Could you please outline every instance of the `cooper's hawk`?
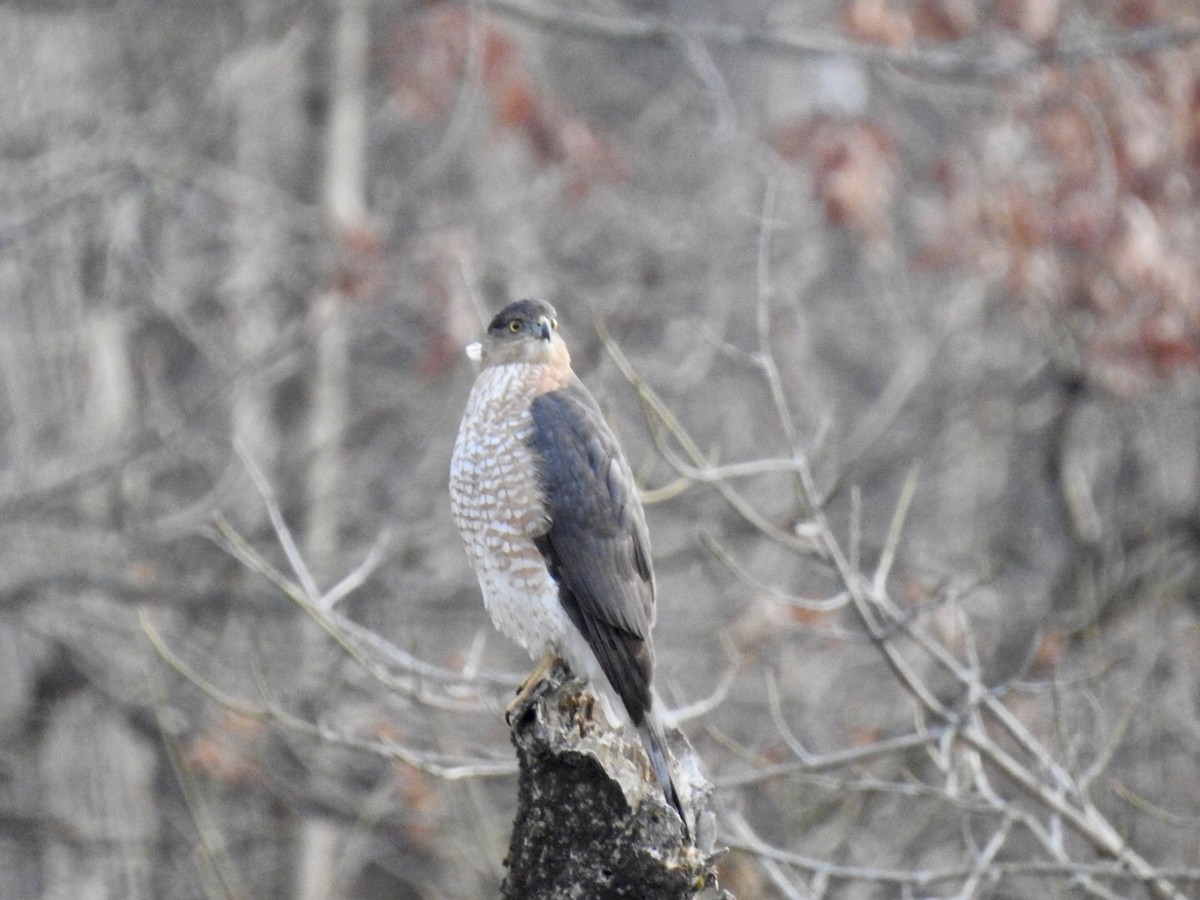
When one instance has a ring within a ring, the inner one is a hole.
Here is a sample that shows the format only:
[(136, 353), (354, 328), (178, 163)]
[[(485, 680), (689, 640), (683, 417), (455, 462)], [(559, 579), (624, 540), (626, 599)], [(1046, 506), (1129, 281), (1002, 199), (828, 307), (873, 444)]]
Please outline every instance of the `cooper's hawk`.
[(497, 628), (542, 661), (534, 676), (556, 657), (565, 661), (574, 674), (587, 677), (609, 715), (624, 716), (637, 728), (665, 797), (687, 826), (651, 690), (654, 657), (650, 634), (655, 616), (655, 588), (646, 523), (628, 463), (592, 395), (572, 371), (567, 347), (558, 333), (555, 309), (540, 300), (523, 300), (508, 305), (492, 319), (480, 350), (482, 367), (471, 392), (453, 451), (450, 476), (452, 511), (481, 585), (484, 601)]

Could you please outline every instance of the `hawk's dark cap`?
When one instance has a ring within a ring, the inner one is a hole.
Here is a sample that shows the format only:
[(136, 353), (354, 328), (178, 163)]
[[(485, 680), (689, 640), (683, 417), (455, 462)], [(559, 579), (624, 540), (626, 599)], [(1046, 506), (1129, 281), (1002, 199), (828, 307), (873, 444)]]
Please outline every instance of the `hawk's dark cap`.
[(507, 322), (517, 319), (521, 319), (532, 323), (540, 316), (546, 316), (552, 320), (558, 317), (554, 308), (547, 302), (536, 299), (523, 299), (509, 304), (497, 313), (487, 328), (489, 332), (505, 330)]

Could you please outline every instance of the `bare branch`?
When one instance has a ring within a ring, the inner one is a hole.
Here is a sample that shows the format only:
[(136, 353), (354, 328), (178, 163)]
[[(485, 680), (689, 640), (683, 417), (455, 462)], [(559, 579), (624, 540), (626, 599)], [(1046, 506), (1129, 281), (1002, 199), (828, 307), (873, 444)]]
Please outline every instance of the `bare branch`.
[[(790, 900), (809, 900), (820, 895), (808, 890), (802, 885), (797, 885), (778, 863), (778, 861), (763, 856), (764, 868), (771, 880), (784, 896)], [(740, 813), (728, 813), (725, 817), (728, 825), (739, 838), (752, 842), (757, 842), (757, 837), (754, 833), (745, 819)]]
[(1012, 820), (1007, 818), (1002, 820), (1000, 825), (993, 834), (990, 840), (976, 860), (971, 873), (957, 894), (954, 895), (955, 900), (968, 900), (975, 897), (985, 879), (992, 880), (996, 879), (996, 874), (993, 870), (995, 857), (1006, 842), (1011, 831), (1012, 825)]
[(939, 728), (879, 740), (867, 745), (823, 754), (808, 754), (808, 758), (797, 762), (776, 764), (740, 774), (723, 776), (714, 780), (719, 788), (731, 788), (766, 782), (795, 774), (822, 771), (892, 755), (898, 752), (927, 746), (934, 743), (947, 733), (947, 729)]
[[(479, 673), (468, 679), (463, 673), (438, 667), (412, 656), (332, 609), (327, 608), (319, 601), (314, 603), (306, 593), (280, 573), (266, 560), (220, 515), (215, 521), (217, 542), (249, 568), (265, 576), (306, 613), (373, 678), (386, 688), (439, 708), (465, 710), (499, 707), (499, 703), (483, 701), (479, 696), (478, 687), (484, 684), (501, 685), (511, 689), (520, 679), (497, 674)], [(461, 687), (462, 696), (436, 694), (429, 691), (429, 682)], [(394, 665), (414, 677), (401, 680), (385, 669), (384, 665)]]
[[(853, 552), (847, 555), (829, 526), (823, 507), (815, 502), (812, 473), (799, 457), (797, 471), (803, 499), (809, 500), (813, 512), (808, 525), (825, 550), (825, 557), (832, 563), (858, 617), (901, 684), (924, 708), (952, 727), (942, 740), (961, 739), (977, 750), (987, 763), (999, 769), (1030, 795), (1072, 827), (1095, 848), (1118, 862), (1123, 869), (1146, 884), (1157, 896), (1175, 898), (1182, 895), (1138, 853), (1130, 848), (1084, 793), (1070, 774), (982, 682), (978, 663), (968, 646), (968, 664), (960, 663), (948, 649), (899, 613), (878, 573), (889, 569), (915, 485), (915, 471), (906, 481), (889, 531), (888, 544), (874, 579), (869, 580), (858, 570)], [(898, 648), (894, 639), (899, 632), (912, 638), (929, 656), (956, 678), (966, 691), (970, 713), (965, 721), (942, 702)], [(977, 714), (982, 709), (995, 719), (1037, 763), (1036, 770), (1025, 765), (991, 738)], [(667, 427), (678, 440), (687, 436), (673, 419)], [(804, 762), (805, 750), (793, 739), (788, 743)], [(1104, 889), (1097, 885), (1093, 892), (1103, 895)]]
[(882, 552), (874, 574), (872, 586), (875, 593), (881, 595), (886, 593), (887, 580), (894, 561), (904, 523), (915, 493), (919, 470), (919, 464), (915, 464), (910, 469), (902, 487), (889, 527)]
[[(975, 865), (922, 870), (910, 870), (841, 865), (784, 850), (766, 843), (753, 832), (740, 814), (729, 813), (733, 831), (721, 835), (722, 840), (730, 846), (813, 873), (836, 879), (927, 888), (940, 883), (968, 878), (975, 872)], [(1116, 863), (1060, 862), (1030, 860), (1017, 862), (992, 862), (991, 871), (994, 875), (1026, 876), (1108, 878), (1126, 878), (1131, 874)], [(1155, 873), (1153, 878), (1173, 878), (1181, 880), (1200, 880), (1200, 870), (1180, 869), (1165, 869), (1160, 873)], [(1105, 891), (1101, 896), (1117, 896)]]
[[(670, 410), (630, 363), (600, 320), (595, 320), (595, 327), (604, 346), (622, 374), (637, 391), (648, 414), (653, 414), (650, 431), (660, 453), (678, 469), (677, 455), (658, 438), (658, 425), (665, 427), (670, 435), (677, 441), (695, 467), (707, 467), (707, 459)], [(784, 545), (801, 552), (812, 549), (801, 541), (770, 523), (725, 481), (716, 480), (714, 486), (730, 505), (761, 533)]]
[[(833, 612), (844, 607), (850, 599), (848, 593), (843, 591), (827, 598), (802, 597), (756, 579), (718, 540), (706, 531), (700, 534), (700, 540), (719, 562), (727, 568), (738, 580), (757, 593), (799, 609), (814, 612)], [(857, 636), (840, 630), (835, 632), (844, 639), (853, 640)]]
[(675, 726), (682, 722), (698, 719), (716, 709), (726, 700), (738, 674), (739, 664), (734, 654), (727, 650), (730, 661), (720, 680), (709, 695), (684, 706), (660, 710), (665, 724)]
[(141, 628), (161, 659), (182, 677), (219, 705), (247, 718), (276, 724), (294, 732), (334, 745), (398, 760), (437, 777), (449, 780), (480, 777), (510, 776), (517, 771), (513, 761), (464, 758), (415, 750), (389, 741), (378, 741), (347, 735), (289, 714), (273, 703), (255, 705), (229, 694), (198, 673), (171, 650), (151, 621), (147, 610), (139, 610), (139, 621)]
[(753, 355), (754, 361), (766, 380), (778, 419), (790, 451), (796, 453), (800, 446), (799, 437), (771, 346), (771, 326), (770, 245), (775, 213), (776, 186), (774, 179), (768, 178), (761, 211), (756, 263), (757, 267), (756, 288), (756, 326), (759, 345), (757, 353)]
[(1148, 28), (1121, 34), (1103, 34), (1040, 48), (1027, 45), (1007, 45), (981, 49), (977, 46), (902, 50), (852, 41), (839, 35), (792, 29), (751, 29), (723, 23), (691, 23), (685, 28), (658, 16), (631, 17), (600, 14), (527, 0), (488, 0), (488, 8), (503, 16), (577, 37), (608, 40), (666, 43), (682, 30), (692, 38), (711, 45), (799, 59), (827, 56), (845, 57), (872, 68), (895, 69), (916, 77), (948, 81), (963, 79), (988, 79), (1019, 75), (1047, 63), (1076, 64), (1103, 57), (1144, 55), (1200, 42), (1200, 28)]
[(390, 540), (390, 532), (385, 529), (379, 533), (362, 562), (327, 591), (321, 599), (325, 608), (331, 608), (360, 587), (375, 571), (383, 559), (383, 552)]
[(317, 605), (325, 605), (318, 586), (297, 545), (282, 515), (279, 505), (265, 476), (250, 455), (243, 443), (235, 436), (234, 447), (246, 470), (263, 500), (277, 538), (310, 603)]
[[(157, 698), (154, 704), (155, 719), (173, 775), (180, 788), (187, 811), (199, 839), (197, 869), (207, 895), (215, 900), (249, 900), (251, 895), (241, 880), (236, 864), (230, 857), (226, 841), (193, 774), (185, 764), (178, 740), (164, 720), (164, 707)], [(148, 620), (144, 610), (139, 613), (144, 627)], [(155, 638), (147, 633), (153, 644)]]

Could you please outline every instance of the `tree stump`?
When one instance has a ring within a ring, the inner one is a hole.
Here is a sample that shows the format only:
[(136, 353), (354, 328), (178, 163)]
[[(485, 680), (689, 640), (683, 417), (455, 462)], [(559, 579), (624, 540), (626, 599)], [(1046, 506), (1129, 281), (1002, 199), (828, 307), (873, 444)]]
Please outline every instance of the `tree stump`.
[(682, 800), (692, 819), (690, 840), (673, 808), (667, 805), (636, 732), (628, 729), (613, 730), (598, 709), (593, 717), (593, 700), (584, 683), (559, 667), (510, 713), (511, 735), (519, 760), (519, 804), (510, 842), (502, 893), (509, 900), (547, 900), (565, 898), (653, 898), (663, 900), (734, 900), (718, 887), (714, 867), (715, 822), (707, 807), (712, 788), (700, 773), (694, 753), (677, 731), (667, 734)]

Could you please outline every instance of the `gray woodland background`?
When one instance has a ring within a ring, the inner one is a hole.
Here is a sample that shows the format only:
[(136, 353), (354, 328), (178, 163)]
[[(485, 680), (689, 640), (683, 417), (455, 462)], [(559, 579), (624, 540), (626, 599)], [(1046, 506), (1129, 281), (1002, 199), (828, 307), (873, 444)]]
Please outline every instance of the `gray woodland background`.
[[(460, 350), (507, 299), (538, 295), (556, 304), (579, 372), (605, 407), (645, 487), (659, 581), (658, 680), (717, 788), (724, 885), (739, 897), (1197, 896), (1200, 852), (1200, 387), (1196, 375), (1200, 66), (1187, 4), (675, 2), (496, 3), (50, 0), (0, 3), (0, 890), (4, 898), (470, 898), (496, 895), (515, 798), (514, 763), (501, 708), (528, 661), (492, 631), (449, 517), (445, 470), (472, 372)], [(893, 645), (950, 715), (937, 716), (884, 651)], [(865, 597), (890, 626), (869, 640), (856, 603)], [(975, 680), (959, 679), (912, 635), (942, 646)], [(694, 440), (699, 461), (648, 403), (652, 395)], [(1035, 784), (997, 766), (1003, 751), (1022, 761)], [(831, 563), (832, 534), (850, 569)]]

